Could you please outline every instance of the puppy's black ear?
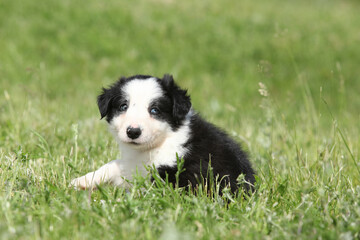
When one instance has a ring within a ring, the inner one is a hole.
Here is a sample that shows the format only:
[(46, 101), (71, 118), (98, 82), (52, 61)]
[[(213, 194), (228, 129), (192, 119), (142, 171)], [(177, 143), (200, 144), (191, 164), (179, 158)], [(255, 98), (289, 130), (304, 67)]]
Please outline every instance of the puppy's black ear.
[(107, 116), (107, 120), (109, 120), (109, 116), (113, 102), (114, 99), (120, 96), (121, 96), (121, 90), (120, 92), (121, 87), (127, 80), (127, 78), (123, 77), (120, 78), (120, 79), (108, 88), (102, 88), (102, 92), (97, 98), (98, 107), (101, 115), (101, 119)]
[(108, 115), (108, 114), (110, 110), (111, 105), (112, 95), (110, 91), (110, 89), (103, 88), (102, 90), (103, 90), (102, 94), (100, 94), (97, 98), (98, 107), (101, 115), (101, 119)]
[(191, 102), (190, 98), (187, 94), (187, 90), (184, 90), (177, 86), (174, 81), (172, 75), (165, 74), (163, 77), (162, 82), (164, 87), (168, 94), (172, 99), (173, 103), (173, 116), (178, 122), (182, 121), (190, 110), (191, 108)]

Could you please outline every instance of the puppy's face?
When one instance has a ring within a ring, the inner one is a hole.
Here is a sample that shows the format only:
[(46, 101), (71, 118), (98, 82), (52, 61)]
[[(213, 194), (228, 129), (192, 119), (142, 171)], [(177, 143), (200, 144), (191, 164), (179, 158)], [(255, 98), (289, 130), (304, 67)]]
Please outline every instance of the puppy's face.
[(110, 126), (110, 130), (119, 142), (132, 145), (136, 148), (149, 149), (159, 146), (166, 138), (170, 134), (178, 129), (181, 125), (191, 107), (190, 99), (185, 90), (181, 90), (174, 82), (171, 76), (165, 75), (162, 79), (146, 76), (136, 76), (128, 78), (122, 78), (108, 89), (103, 89), (103, 93), (98, 98), (98, 104), (101, 116), (106, 118)]
[(149, 148), (159, 145), (165, 138), (168, 132), (171, 130), (169, 125), (166, 121), (162, 121), (163, 115), (168, 115), (171, 104), (170, 100), (164, 96), (164, 93), (160, 86), (155, 79), (150, 78), (145, 80), (133, 80), (125, 84), (121, 89), (122, 93), (113, 103), (112, 110), (116, 112), (109, 122), (111, 131), (115, 136), (120, 141), (138, 146)]

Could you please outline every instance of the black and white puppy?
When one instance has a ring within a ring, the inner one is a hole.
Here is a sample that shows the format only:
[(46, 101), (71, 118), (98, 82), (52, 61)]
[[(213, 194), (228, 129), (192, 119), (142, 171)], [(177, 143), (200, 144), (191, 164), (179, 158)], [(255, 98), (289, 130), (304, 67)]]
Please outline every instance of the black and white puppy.
[(253, 170), (247, 156), (237, 143), (221, 130), (201, 118), (191, 107), (191, 102), (186, 90), (181, 89), (175, 84), (172, 75), (166, 75), (161, 79), (151, 76), (137, 75), (127, 78), (123, 77), (109, 88), (103, 88), (102, 94), (98, 96), (98, 105), (102, 118), (106, 117), (111, 131), (119, 144), (122, 158), (109, 162), (97, 170), (75, 179), (70, 183), (77, 188), (93, 188), (102, 183), (109, 183), (119, 186), (126, 186), (126, 179), (130, 180), (137, 169), (143, 176), (147, 175), (146, 165), (155, 166), (162, 178), (168, 176), (168, 180), (175, 184), (176, 180), (175, 175), (177, 171), (177, 156), (185, 160), (184, 170), (179, 177), (179, 186), (195, 186), (202, 182), (201, 177), (208, 176), (209, 159), (211, 163), (213, 176), (221, 180), (221, 186), (229, 185), (234, 193), (238, 188), (237, 177), (244, 173), (246, 182), (244, 186), (247, 191), (255, 181)]

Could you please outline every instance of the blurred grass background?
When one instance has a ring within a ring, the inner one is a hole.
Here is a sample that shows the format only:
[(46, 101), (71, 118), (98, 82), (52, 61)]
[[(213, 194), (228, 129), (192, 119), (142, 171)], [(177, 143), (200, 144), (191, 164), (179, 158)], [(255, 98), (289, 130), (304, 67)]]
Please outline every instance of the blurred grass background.
[[(248, 110), (258, 106), (257, 82), (264, 82), (278, 102), (285, 106), (284, 110), (296, 114), (303, 104), (302, 88), (307, 84), (314, 99), (318, 98), (322, 86), (323, 95), (334, 110), (340, 109), (349, 114), (360, 108), (357, 91), (360, 87), (357, 69), (360, 56), (357, 3), (349, 1), (249, 1), (199, 2), (195, 3), (170, 1), (106, 1), (80, 1), (76, 3), (69, 1), (46, 1), (36, 5), (30, 1), (9, 1), (1, 3), (1, 87), (13, 95), (23, 92), (22, 96), (45, 97), (49, 102), (63, 100), (63, 106), (57, 105), (58, 110), (71, 111), (74, 121), (85, 114), (92, 116), (95, 109), (93, 91), (112, 82), (122, 75), (128, 76), (137, 73), (146, 73), (160, 76), (164, 73), (172, 73), (181, 85), (190, 89), (196, 107), (208, 110), (208, 102), (200, 99), (227, 101), (241, 110)], [(66, 105), (84, 100), (91, 108), (69, 109)]]
[[(360, 145), (360, 83), (359, 74), (360, 52), (360, 3), (354, 0), (254, 1), (174, 1), (170, 0), (102, 1), (10, 1), (0, 0), (0, 146), (2, 189), (8, 184), (8, 178), (13, 179), (11, 188), (1, 193), (4, 200), (9, 193), (26, 191), (40, 194), (43, 186), (37, 186), (38, 179), (33, 177), (34, 190), (24, 188), (31, 160), (37, 163), (30, 169), (61, 189), (65, 189), (69, 180), (76, 175), (66, 164), (70, 162), (83, 174), (118, 156), (115, 143), (106, 129), (106, 124), (100, 121), (95, 99), (102, 86), (107, 86), (121, 76), (148, 74), (161, 77), (165, 73), (171, 73), (181, 86), (189, 89), (194, 107), (210, 120), (228, 131), (249, 150), (258, 173), (263, 180), (281, 185), (290, 176), (301, 176), (290, 180), (293, 191), (307, 191), (317, 184), (321, 186), (342, 168), (346, 173), (344, 178), (354, 180), (354, 187), (359, 185), (358, 160)], [(9, 220), (0, 223), (0, 231), (9, 232)], [(267, 92), (268, 96), (260, 96), (259, 87)], [(342, 228), (330, 224), (336, 234)], [(18, 173), (9, 167), (18, 164)], [(345, 136), (343, 140), (339, 134), (339, 128)], [(351, 211), (359, 211), (358, 204)], [(290, 228), (284, 231), (292, 236)], [(75, 141), (79, 149), (73, 150)], [(340, 215), (330, 214), (331, 219)], [(316, 181), (308, 180), (315, 175)], [(19, 220), (19, 226), (26, 225)], [(355, 222), (360, 220), (358, 214)]]

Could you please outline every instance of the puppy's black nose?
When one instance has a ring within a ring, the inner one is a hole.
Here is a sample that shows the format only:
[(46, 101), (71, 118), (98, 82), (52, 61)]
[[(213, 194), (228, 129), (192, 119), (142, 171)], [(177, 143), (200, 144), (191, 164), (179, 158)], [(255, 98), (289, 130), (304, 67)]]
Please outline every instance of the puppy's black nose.
[(132, 139), (134, 139), (138, 138), (141, 134), (141, 129), (139, 128), (128, 127), (126, 132), (128, 137)]

